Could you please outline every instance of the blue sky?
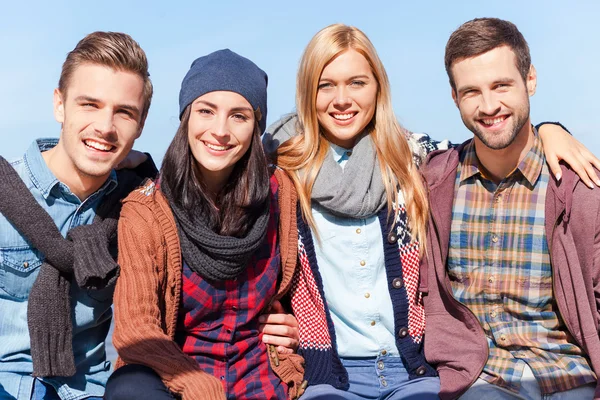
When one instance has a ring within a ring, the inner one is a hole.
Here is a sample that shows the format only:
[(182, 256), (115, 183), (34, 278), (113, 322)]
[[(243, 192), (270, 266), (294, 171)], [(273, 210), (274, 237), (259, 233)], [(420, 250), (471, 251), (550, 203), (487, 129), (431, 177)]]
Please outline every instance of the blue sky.
[(359, 27), (370, 37), (383, 61), (391, 80), (394, 108), (401, 123), (411, 130), (425, 132), (437, 139), (449, 138), (457, 143), (472, 136), (463, 125), (452, 101), (443, 63), (444, 46), (451, 32), (464, 22), (475, 17), (493, 16), (513, 21), (528, 40), (538, 75), (538, 90), (532, 101), (532, 121), (560, 120), (593, 152), (600, 156), (600, 124), (594, 122), (599, 103), (597, 95), (600, 91), (600, 25), (596, 19), (600, 14), (600, 1), (522, 1), (505, 0), (501, 2), (473, 1), (355, 1), (335, 2), (304, 0), (288, 5), (283, 1), (147, 1), (107, 0), (91, 2), (48, 1), (6, 2), (0, 14), (0, 139), (0, 154), (8, 158), (20, 156), (35, 137), (58, 137), (60, 128), (52, 113), (52, 92), (56, 85), (65, 56), (85, 34), (97, 30), (123, 31), (132, 35), (147, 52), (155, 94), (143, 135), (136, 144), (136, 148), (152, 153), (155, 159), (161, 159), (178, 126), (178, 92), (181, 80), (194, 59), (215, 50), (227, 47), (251, 59), (269, 74), (268, 123), (294, 109), (295, 77), (300, 56), (311, 37), (320, 29), (332, 23), (341, 22)]

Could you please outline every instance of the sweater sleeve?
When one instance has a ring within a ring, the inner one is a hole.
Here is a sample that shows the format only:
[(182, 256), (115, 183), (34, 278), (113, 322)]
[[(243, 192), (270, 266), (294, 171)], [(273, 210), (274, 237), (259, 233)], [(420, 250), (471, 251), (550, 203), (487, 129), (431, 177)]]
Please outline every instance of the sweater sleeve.
[(161, 322), (161, 311), (159, 307), (162, 287), (160, 277), (165, 271), (161, 271), (161, 265), (155, 261), (163, 257), (164, 247), (154, 239), (156, 232), (160, 232), (157, 220), (150, 208), (136, 202), (124, 202), (118, 228), (120, 276), (117, 282), (114, 299), (115, 311), (115, 329), (113, 342), (121, 358), (125, 363), (146, 365), (154, 370), (161, 378), (169, 390), (182, 396), (183, 400), (204, 399), (225, 399), (224, 390), (218, 379), (200, 369), (196, 361), (184, 353), (176, 343), (166, 334)]
[(406, 131), (407, 138), (410, 147), (413, 154), (413, 158), (417, 166), (419, 166), (424, 162), (428, 155), (430, 153), (437, 150), (446, 150), (455, 146), (448, 140), (437, 141), (431, 138), (428, 134), (422, 133), (415, 133), (410, 131)]
[[(596, 216), (594, 244), (593, 261), (594, 288), (594, 292), (596, 303), (596, 314), (599, 337), (600, 335), (600, 207), (598, 207), (598, 215)], [(599, 188), (594, 190), (600, 190)]]

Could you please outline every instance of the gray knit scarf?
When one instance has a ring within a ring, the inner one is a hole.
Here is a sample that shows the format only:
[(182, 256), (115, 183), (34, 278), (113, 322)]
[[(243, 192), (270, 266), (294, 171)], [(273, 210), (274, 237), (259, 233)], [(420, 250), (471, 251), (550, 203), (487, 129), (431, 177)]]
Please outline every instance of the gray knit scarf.
[[(328, 153), (314, 183), (311, 200), (333, 214), (343, 217), (360, 219), (372, 216), (385, 207), (387, 201), (385, 189), (378, 160), (371, 136), (367, 133), (362, 133), (352, 149), (352, 153), (343, 169), (334, 159), (331, 148), (328, 149)], [(272, 152), (282, 143), (298, 133), (298, 120), (295, 114), (285, 116), (279, 121), (269, 127), (263, 139), (266, 151)]]
[(160, 189), (168, 200), (176, 220), (183, 259), (192, 270), (207, 280), (220, 281), (236, 278), (240, 273), (246, 269), (251, 257), (262, 243), (266, 235), (269, 218), (270, 202), (268, 197), (261, 213), (246, 236), (241, 238), (230, 236), (223, 236), (216, 233), (207, 225), (207, 219), (199, 208), (192, 216), (174, 201), (168, 185), (162, 184)]
[(76, 372), (72, 344), (72, 329), (70, 293), (70, 286), (73, 280), (79, 287), (86, 289), (102, 289), (114, 284), (118, 274), (118, 267), (109, 248), (116, 249), (117, 222), (121, 206), (120, 200), (142, 181), (131, 171), (119, 172), (119, 186), (103, 199), (102, 204), (98, 208), (93, 224), (74, 227), (68, 233), (67, 238), (64, 238), (51, 217), (37, 202), (18, 174), (6, 160), (0, 156), (0, 211), (31, 244), (44, 255), (44, 261), (29, 295), (27, 317), (31, 346), (34, 376), (73, 376)]

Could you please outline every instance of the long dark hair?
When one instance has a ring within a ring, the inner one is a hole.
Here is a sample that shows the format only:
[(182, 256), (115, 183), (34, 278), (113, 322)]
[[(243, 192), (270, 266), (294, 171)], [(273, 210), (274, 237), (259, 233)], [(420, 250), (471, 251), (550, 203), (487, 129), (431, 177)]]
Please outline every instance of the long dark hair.
[(236, 164), (228, 181), (218, 194), (214, 204), (207, 193), (207, 189), (199, 172), (196, 167), (196, 161), (190, 149), (188, 138), (188, 126), (191, 106), (188, 106), (183, 112), (180, 125), (173, 140), (169, 146), (162, 163), (160, 174), (160, 185), (168, 185), (174, 202), (191, 216), (199, 211), (208, 218), (207, 224), (216, 233), (226, 236), (242, 237), (247, 233), (263, 210), (269, 195), (269, 173), (265, 156), (260, 138), (260, 130), (256, 122), (250, 147)]

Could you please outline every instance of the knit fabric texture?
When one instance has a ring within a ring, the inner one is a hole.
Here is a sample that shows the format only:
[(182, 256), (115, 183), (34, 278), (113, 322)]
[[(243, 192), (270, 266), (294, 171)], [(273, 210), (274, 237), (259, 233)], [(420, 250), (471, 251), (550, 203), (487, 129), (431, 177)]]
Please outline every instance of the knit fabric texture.
[(73, 277), (78, 287), (95, 290), (105, 288), (115, 283), (118, 273), (118, 266), (109, 250), (111, 242), (116, 242), (116, 232), (121, 200), (142, 180), (132, 172), (126, 171), (118, 173), (119, 186), (105, 198), (98, 210), (93, 224), (75, 227), (68, 232), (67, 239), (63, 237), (50, 216), (36, 201), (28, 189), (12, 167), (4, 158), (0, 157), (0, 211), (32, 245), (44, 255), (44, 261), (29, 295), (27, 317), (30, 337), (34, 376), (73, 376), (76, 371), (74, 360), (72, 342), (72, 316), (69, 292)]
[(268, 77), (266, 73), (250, 60), (228, 49), (222, 49), (196, 59), (192, 64), (182, 83), (179, 97), (180, 113), (180, 119), (186, 107), (199, 97), (207, 93), (217, 91), (229, 91), (237, 93), (244, 97), (250, 104), (255, 112), (261, 133), (266, 129), (267, 104), (267, 91)]
[[(177, 228), (171, 208), (163, 194), (153, 182), (133, 192), (124, 202), (123, 210), (119, 223), (119, 261), (121, 272), (115, 291), (115, 330), (113, 342), (119, 354), (116, 369), (125, 364), (141, 364), (151, 367), (161, 378), (170, 391), (186, 398), (212, 400), (225, 398), (223, 387), (219, 379), (201, 370), (196, 361), (184, 353), (174, 340), (176, 332), (182, 293), (182, 278), (183, 262)], [(278, 229), (282, 267), (281, 281), (275, 298), (281, 298), (289, 290), (296, 265), (297, 247), (297, 232), (295, 228), (296, 194), (290, 179), (280, 170), (276, 170), (275, 175), (279, 184), (280, 225)], [(281, 354), (270, 359), (272, 369), (288, 386), (288, 396), (294, 399), (301, 390), (304, 369), (302, 356), (296, 354)]]
[[(396, 344), (404, 360), (410, 379), (436, 375), (435, 371), (425, 360), (422, 344), (425, 326), (425, 318), (421, 295), (418, 289), (419, 281), (419, 243), (411, 239), (403, 196), (399, 193), (398, 203), (393, 206), (398, 212), (393, 228), (388, 222), (387, 207), (378, 213), (384, 240), (384, 255), (389, 290), (393, 305), (396, 334)], [(347, 373), (338, 356), (335, 344), (336, 339), (333, 324), (324, 294), (322, 280), (317, 263), (313, 240), (308, 226), (299, 215), (298, 220), (299, 239), (298, 248), (300, 264), (293, 279), (291, 294), (291, 305), (299, 324), (300, 342), (298, 353), (306, 359), (305, 377), (310, 385), (321, 384), (329, 384), (339, 389), (347, 390), (349, 386)]]

